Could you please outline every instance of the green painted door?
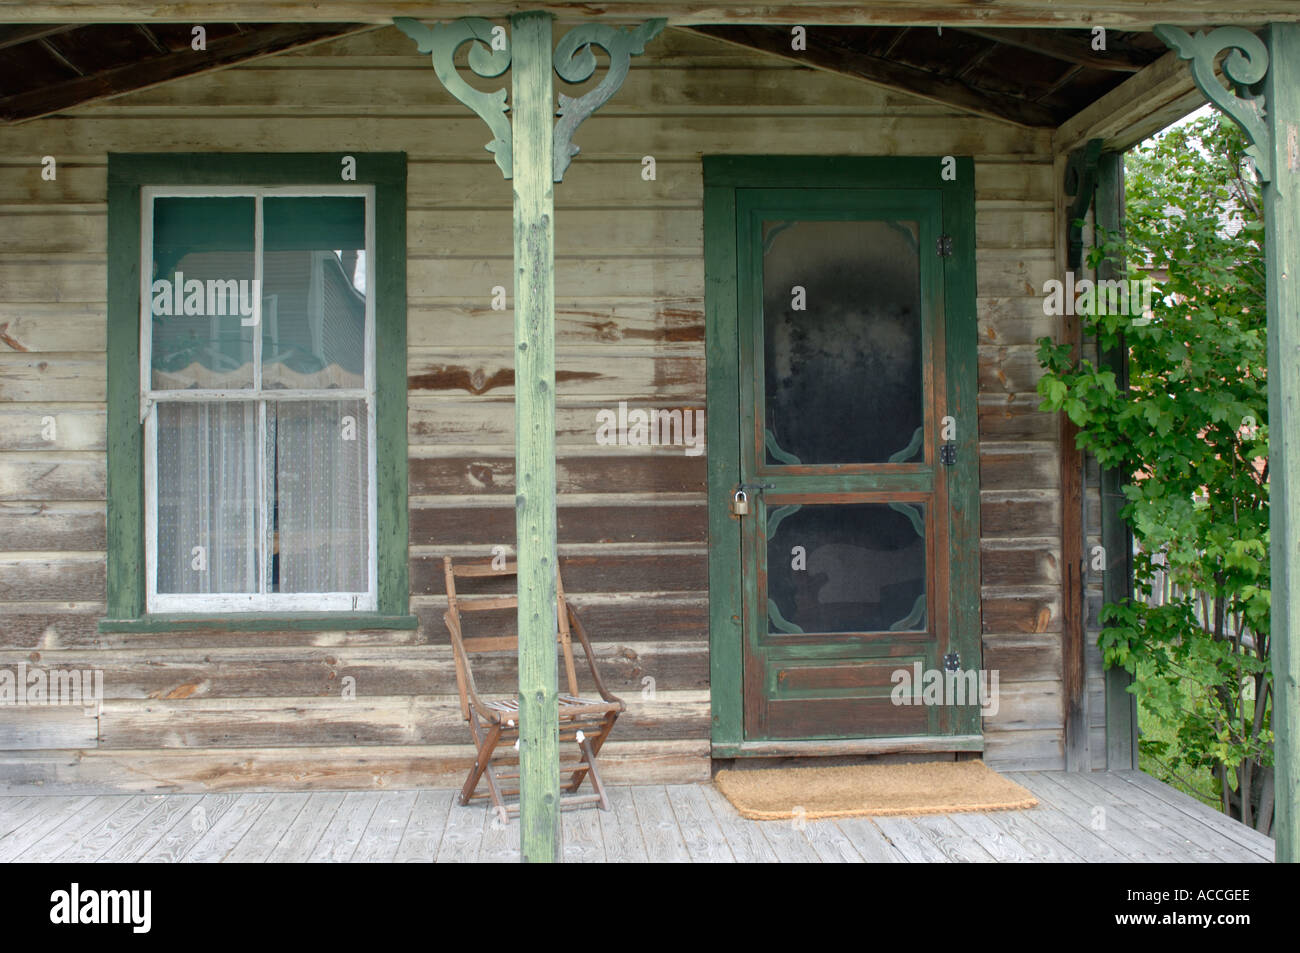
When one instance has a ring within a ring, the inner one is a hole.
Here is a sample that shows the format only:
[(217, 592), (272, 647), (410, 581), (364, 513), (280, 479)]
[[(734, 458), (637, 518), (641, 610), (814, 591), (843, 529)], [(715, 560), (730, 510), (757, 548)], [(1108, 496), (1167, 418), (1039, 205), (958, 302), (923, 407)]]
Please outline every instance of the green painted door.
[[(945, 273), (962, 253), (945, 229), (942, 189), (742, 188), (734, 189), (735, 330), (728, 360), (736, 361), (735, 413), (738, 449), (726, 500), (739, 576), (741, 746), (858, 739), (900, 739), (900, 748), (928, 738), (941, 748), (945, 738), (979, 735), (977, 699), (922, 693), (946, 669), (979, 670), (978, 595), (970, 490), (975, 486), (974, 432), (973, 400), (957, 406), (962, 381), (970, 383), (975, 352), (973, 320), (957, 333), (971, 340), (950, 342)], [(711, 414), (723, 395), (710, 392)]]

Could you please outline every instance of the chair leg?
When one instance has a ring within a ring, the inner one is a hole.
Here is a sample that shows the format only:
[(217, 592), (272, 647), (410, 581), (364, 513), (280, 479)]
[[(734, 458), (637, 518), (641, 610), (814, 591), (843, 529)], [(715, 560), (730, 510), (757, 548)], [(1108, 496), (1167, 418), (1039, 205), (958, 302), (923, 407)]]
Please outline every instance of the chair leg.
[[(589, 767), (585, 769), (581, 768), (574, 771), (569, 778), (567, 783), (562, 786), (562, 790), (570, 793), (574, 793), (581, 787), (584, 776), (589, 773), (590, 769)], [(582, 762), (586, 763), (585, 750)], [(575, 742), (582, 748), (583, 742)]]
[(605, 716), (604, 722), (601, 730), (593, 740), (592, 744), (593, 750), (593, 755), (598, 755), (605, 742), (611, 733), (614, 725), (617, 718), (617, 714), (610, 714)]
[(494, 806), (503, 823), (508, 823), (509, 815), (493, 766), (489, 763), (485, 768), (485, 772)]
[[(471, 712), (470, 725), (476, 747), (476, 761), (462, 789), (459, 799), (460, 805), (468, 805), (482, 775), (490, 770), (490, 760), (498, 742), (502, 729), (500, 724), (494, 724), (487, 734), (486, 738), (481, 735), (477, 713)], [(489, 772), (489, 785), (494, 801), (499, 807), (502, 803), (499, 791), (493, 775)]]
[(510, 823), (510, 810), (506, 805), (506, 800), (500, 792), (500, 786), (497, 782), (497, 772), (490, 763), (484, 773), (487, 777), (487, 789), (491, 794), (491, 801), (501, 823), (506, 824)]
[(576, 770), (567, 783), (563, 784), (561, 788), (562, 792), (573, 793), (577, 791), (581, 786), (583, 777), (587, 774), (587, 770)]
[(584, 754), (584, 760), (587, 764), (592, 785), (598, 796), (601, 809), (607, 811), (611, 808), (609, 803), (602, 780), (599, 775), (598, 767), (591, 740), (585, 738), (580, 744)]
[[(593, 758), (598, 754), (612, 730), (616, 715), (607, 715), (604, 719), (602, 726), (597, 734), (590, 740), (591, 746), (591, 754)], [(572, 774), (569, 783), (564, 790), (575, 791), (581, 786), (583, 771), (577, 771)]]

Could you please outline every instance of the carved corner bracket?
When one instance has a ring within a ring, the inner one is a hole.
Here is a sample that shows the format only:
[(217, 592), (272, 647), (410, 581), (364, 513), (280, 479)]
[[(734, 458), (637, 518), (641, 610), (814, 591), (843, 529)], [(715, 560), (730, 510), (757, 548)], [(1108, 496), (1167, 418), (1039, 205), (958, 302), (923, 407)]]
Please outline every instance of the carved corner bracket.
[(610, 58), (608, 70), (600, 83), (581, 97), (573, 98), (560, 93), (559, 98), (558, 119), (554, 131), (554, 182), (560, 182), (572, 159), (580, 150), (571, 140), (579, 125), (620, 89), (629, 71), (631, 56), (643, 54), (646, 44), (666, 27), (667, 19), (652, 19), (633, 28), (621, 29), (602, 24), (583, 24), (572, 29), (561, 39), (554, 52), (554, 67), (557, 74), (566, 83), (575, 84), (585, 82), (594, 74), (598, 62), (590, 47), (597, 46), (604, 50)]
[(454, 61), (457, 52), (465, 43), (472, 43), (467, 62), (474, 73), (484, 78), (494, 78), (505, 73), (511, 62), (511, 54), (507, 44), (505, 49), (493, 48), (493, 24), (484, 18), (464, 18), (445, 24), (437, 24), (431, 27), (410, 18), (394, 18), (395, 25), (416, 42), (418, 51), (430, 54), (435, 73), (449, 93), (476, 113), (488, 126), (494, 138), (484, 146), (493, 156), (505, 179), (512, 179), (512, 139), (511, 126), (506, 114), (509, 109), (505, 87), (488, 93), (474, 89), (458, 74)]
[[(1241, 27), (1223, 27), (1212, 30), (1208, 35), (1202, 31), (1192, 35), (1177, 27), (1169, 25), (1156, 25), (1152, 31), (1182, 59), (1189, 60), (1195, 84), (1211, 103), (1235, 121), (1243, 130), (1248, 141), (1246, 153), (1253, 161), (1261, 183), (1272, 181), (1271, 142), (1265, 118), (1266, 105), (1260, 86), (1269, 68), (1269, 57), (1264, 42), (1253, 33)], [(1235, 93), (1225, 88), (1215, 76), (1215, 61), (1224, 50), (1232, 50), (1223, 61), (1223, 73), (1234, 86)]]
[[(486, 145), (506, 179), (512, 179), (512, 136), (506, 88), (483, 93), (461, 79), (453, 59), (462, 45), (472, 42), (468, 62), (471, 69), (482, 78), (494, 78), (503, 74), (512, 64), (508, 44), (501, 43), (505, 31), (494, 34), (494, 25), (484, 18), (465, 18), (431, 27), (411, 18), (394, 18), (394, 24), (416, 43), (418, 51), (431, 54), (434, 71), (447, 90), (459, 101), (470, 108), (489, 126), (494, 138)], [(567, 84), (585, 83), (594, 73), (598, 62), (590, 47), (600, 47), (611, 59), (606, 74), (594, 88), (576, 99), (559, 93), (554, 132), (554, 182), (560, 182), (572, 159), (580, 150), (571, 140), (578, 127), (621, 88), (629, 69), (631, 56), (643, 54), (646, 44), (666, 28), (667, 19), (653, 19), (632, 28), (621, 29), (602, 24), (584, 24), (571, 29), (556, 46), (553, 63), (556, 74)]]

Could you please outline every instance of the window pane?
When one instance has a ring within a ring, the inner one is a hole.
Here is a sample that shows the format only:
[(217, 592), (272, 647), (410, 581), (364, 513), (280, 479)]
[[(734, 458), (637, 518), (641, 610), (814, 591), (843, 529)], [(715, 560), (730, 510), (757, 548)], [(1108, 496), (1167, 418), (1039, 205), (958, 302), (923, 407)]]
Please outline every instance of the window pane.
[(336, 592), (364, 592), (368, 590), (368, 427), (365, 401), (271, 403), (267, 407), (268, 447), (267, 451), (268, 483), (273, 503), (268, 550), (272, 555), (269, 591), (287, 593)]
[(321, 389), (364, 387), (366, 270), (365, 247), (365, 201), (363, 197), (283, 198), (267, 197), (264, 201), (263, 330), (263, 387), (268, 388)]
[(149, 302), (152, 324), (152, 386), (157, 389), (213, 388), (218, 390), (253, 386), (253, 326), (254, 294), (254, 201), (253, 197), (156, 198), (153, 203), (153, 256)]
[(763, 284), (766, 455), (767, 464), (897, 463), (921, 459), (923, 401), (919, 234), (916, 221), (769, 221), (764, 223)]
[(244, 401), (227, 403), (161, 403), (157, 405), (157, 591), (161, 593), (248, 593), (257, 591), (255, 498), (256, 494), (256, 404)]
[(925, 515), (922, 503), (799, 504), (772, 507), (767, 513), (768, 543), (767, 551), (768, 629), (771, 633), (926, 631), (926, 574)]

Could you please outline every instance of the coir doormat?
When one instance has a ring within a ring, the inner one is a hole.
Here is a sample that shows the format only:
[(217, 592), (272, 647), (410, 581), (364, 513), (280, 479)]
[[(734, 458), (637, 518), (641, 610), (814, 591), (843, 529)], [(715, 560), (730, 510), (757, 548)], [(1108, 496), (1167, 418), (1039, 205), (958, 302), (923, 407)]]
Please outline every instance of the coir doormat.
[(719, 771), (714, 780), (719, 790), (744, 817), (757, 820), (787, 820), (800, 816), (807, 819), (855, 816), (889, 816), (1024, 809), (1036, 806), (1038, 802), (1028, 790), (989, 769), (981, 760), (812, 767), (731, 769)]

